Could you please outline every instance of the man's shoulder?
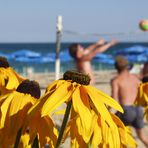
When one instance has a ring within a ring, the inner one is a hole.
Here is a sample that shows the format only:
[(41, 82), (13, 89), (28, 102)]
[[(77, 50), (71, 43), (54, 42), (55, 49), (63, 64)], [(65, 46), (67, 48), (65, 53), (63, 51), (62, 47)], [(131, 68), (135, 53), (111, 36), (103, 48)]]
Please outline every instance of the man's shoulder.
[(130, 73), (130, 75), (138, 79), (138, 74)]
[(140, 81), (138, 75), (134, 74), (130, 74), (132, 78), (138, 81)]
[(111, 79), (111, 83), (115, 83), (119, 81), (118, 78), (119, 80), (119, 76), (115, 76), (115, 77)]

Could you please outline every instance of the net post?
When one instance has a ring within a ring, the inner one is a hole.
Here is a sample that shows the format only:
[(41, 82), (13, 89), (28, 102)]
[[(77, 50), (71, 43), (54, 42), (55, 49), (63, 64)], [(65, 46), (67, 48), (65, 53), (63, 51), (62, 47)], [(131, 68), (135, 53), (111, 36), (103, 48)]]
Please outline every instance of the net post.
[(61, 43), (62, 29), (62, 16), (58, 16), (57, 18), (56, 33), (56, 53), (55, 68), (55, 80), (59, 79), (60, 77), (60, 53)]

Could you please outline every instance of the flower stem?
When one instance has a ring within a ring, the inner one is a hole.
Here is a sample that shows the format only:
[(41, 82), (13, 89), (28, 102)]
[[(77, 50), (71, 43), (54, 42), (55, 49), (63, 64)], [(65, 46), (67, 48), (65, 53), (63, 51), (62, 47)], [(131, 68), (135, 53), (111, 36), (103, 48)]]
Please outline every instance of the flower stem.
[(67, 123), (70, 111), (72, 103), (72, 101), (71, 101), (69, 102), (68, 102), (66, 110), (62, 124), (59, 135), (57, 140), (56, 147), (57, 148), (59, 147), (62, 139), (65, 128)]
[(14, 148), (18, 148), (19, 143), (20, 141), (22, 130), (22, 128), (20, 128), (17, 133), (16, 140), (14, 146)]
[(38, 137), (36, 136), (33, 142), (32, 148), (39, 148), (39, 144)]

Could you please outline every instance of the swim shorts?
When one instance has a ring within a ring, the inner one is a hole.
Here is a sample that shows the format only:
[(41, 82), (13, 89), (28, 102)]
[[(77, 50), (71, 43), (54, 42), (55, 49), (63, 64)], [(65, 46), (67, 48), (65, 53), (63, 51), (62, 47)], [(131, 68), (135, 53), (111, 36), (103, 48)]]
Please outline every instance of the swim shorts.
[(141, 106), (135, 106), (129, 105), (131, 106), (122, 106), (122, 107), (124, 111), (124, 112), (123, 114), (119, 112), (116, 113), (116, 114), (122, 121), (126, 126), (132, 126), (137, 129), (140, 129), (144, 127), (143, 115), (143, 111)]

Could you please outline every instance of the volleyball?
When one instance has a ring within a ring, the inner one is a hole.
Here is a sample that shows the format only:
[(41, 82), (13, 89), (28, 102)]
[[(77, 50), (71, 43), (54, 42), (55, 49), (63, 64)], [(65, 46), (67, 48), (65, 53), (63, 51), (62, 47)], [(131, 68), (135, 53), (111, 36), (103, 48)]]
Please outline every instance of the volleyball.
[(140, 29), (143, 31), (148, 31), (148, 20), (141, 20), (139, 24)]

